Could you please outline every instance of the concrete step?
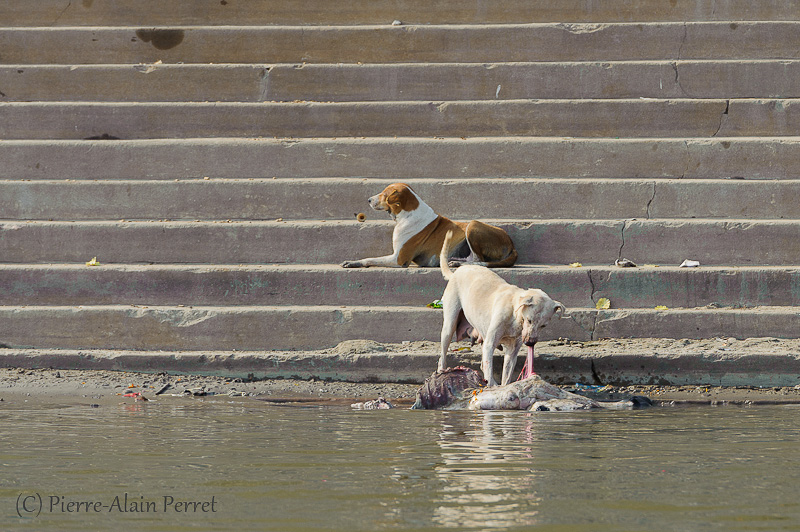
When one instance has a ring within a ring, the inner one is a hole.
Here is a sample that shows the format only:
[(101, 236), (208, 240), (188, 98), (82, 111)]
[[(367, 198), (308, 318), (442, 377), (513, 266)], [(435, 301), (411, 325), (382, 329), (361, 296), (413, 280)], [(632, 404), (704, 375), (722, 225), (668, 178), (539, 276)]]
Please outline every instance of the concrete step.
[[(796, 339), (758, 338), (745, 339), (719, 338), (694, 340), (682, 339), (616, 339), (582, 342), (559, 340), (539, 343), (536, 347), (535, 369), (547, 381), (559, 384), (592, 383), (626, 386), (632, 384), (789, 387), (797, 385), (800, 372), (800, 346)], [(144, 351), (96, 349), (0, 349), (0, 366), (15, 368), (46, 368), (76, 370), (96, 370), (224, 376), (230, 378), (293, 378), (359, 382), (399, 382), (422, 383), (438, 365), (439, 342), (396, 344), (369, 342), (348, 342), (334, 348), (299, 351), (236, 351), (226, 350), (168, 351)], [(450, 366), (463, 365), (480, 368), (480, 351), (475, 348), (448, 353), (447, 362)], [(502, 367), (502, 352), (495, 360), (496, 372)], [(517, 369), (521, 370), (524, 357), (518, 357)], [(736, 400), (735, 389), (728, 400)]]
[(796, 20), (800, 4), (795, 0), (776, 2), (751, 2), (744, 0), (717, 0), (711, 3), (704, 0), (674, 0), (666, 3), (661, 0), (629, 0), (600, 2), (589, 0), (469, 0), (428, 2), (423, 0), (356, 0), (345, 3), (308, 0), (249, 0), (245, 3), (214, 0), (196, 0), (190, 3), (142, 0), (126, 5), (106, 2), (55, 0), (7, 0), (0, 5), (0, 21), (9, 26), (97, 25), (142, 24), (157, 26), (183, 24), (218, 25), (265, 24), (388, 24), (395, 20), (417, 24), (457, 24), (527, 22), (587, 22), (717, 20)]
[(0, 103), (0, 121), (5, 125), (0, 135), (4, 139), (88, 139), (105, 135), (121, 139), (239, 137), (431, 137), (435, 136), (466, 137), (516, 136), (531, 137), (648, 138), (757, 137), (800, 136), (800, 99), (752, 100), (677, 99), (673, 100), (614, 99), (610, 100), (525, 100), (450, 102), (308, 103), (140, 103), (26, 102)]
[(388, 19), (384, 25), (356, 26), (181, 26), (166, 28), (141, 27), (68, 27), (0, 28), (0, 61), (7, 65), (30, 64), (173, 63), (410, 63), (573, 61), (742, 59), (800, 59), (800, 22), (694, 22), (581, 24), (411, 25), (392, 26)]
[[(441, 312), (434, 309), (410, 307), (296, 306), (197, 307), (110, 305), (73, 307), (57, 306), (0, 307), (0, 343), (7, 347), (83, 349), (178, 350), (286, 350), (330, 348), (345, 340), (362, 339), (395, 343), (420, 340), (438, 341), (441, 328)], [(553, 322), (543, 331), (542, 341), (562, 337), (580, 341), (619, 337), (638, 338), (715, 338), (794, 337), (800, 307), (762, 307), (753, 309), (611, 310), (571, 309), (568, 316)]]
[[(9, 221), (0, 224), (0, 256), (5, 263), (83, 263), (96, 256), (101, 263), (292, 264), (325, 264), (391, 254), (392, 222), (359, 223), (355, 221), (279, 222), (36, 222)], [(682, 219), (660, 220), (494, 220), (484, 220), (506, 229), (516, 245), (521, 263), (542, 264), (610, 264), (620, 257), (647, 264), (679, 264), (685, 259), (699, 260), (702, 265), (779, 265), (795, 264), (800, 253), (800, 220), (734, 220)]]
[[(0, 305), (13, 306), (42, 305), (78, 306), (83, 305), (148, 305), (225, 306), (338, 304), (355, 306), (379, 303), (384, 306), (407, 306), (420, 308), (441, 297), (446, 284), (437, 268), (391, 269), (387, 268), (345, 269), (337, 265), (272, 265), (268, 266), (218, 265), (132, 265), (104, 264), (94, 267), (81, 265), (2, 264), (0, 268)], [(720, 267), (680, 268), (673, 266), (622, 268), (611, 266), (588, 266), (582, 267), (518, 265), (514, 268), (495, 271), (516, 286), (540, 288), (569, 308), (592, 308), (602, 296), (609, 299), (613, 309), (652, 308), (662, 305), (668, 308), (782, 306), (800, 307), (800, 266), (760, 267)]]
[(179, 101), (250, 102), (273, 101), (372, 101), (553, 99), (644, 98), (766, 98), (779, 99), (800, 97), (800, 60), (718, 61), (653, 61), (423, 64), (247, 64), (206, 65), (200, 64), (76, 65), (15, 65), (0, 67), (0, 101)]
[[(391, 181), (375, 179), (333, 178), (299, 179), (274, 179), (109, 180), (96, 181), (40, 180), (36, 181), (0, 180), (0, 219), (53, 221), (162, 220), (244, 221), (249, 220), (353, 220), (358, 213), (365, 214), (367, 220), (387, 221), (389, 215), (369, 209), (366, 199), (381, 191)], [(477, 219), (489, 216), (511, 219), (538, 219), (677, 218), (800, 219), (800, 180), (662, 179), (628, 179), (461, 178), (452, 180), (430, 179), (405, 180), (436, 212), (453, 219)]]
[(120, 141), (108, 140), (86, 141), (0, 141), (0, 179), (125, 179), (162, 179), (216, 177), (254, 178), (265, 177), (368, 177), (406, 180), (420, 178), (443, 177), (689, 178), (740, 177), (750, 179), (796, 179), (800, 172), (800, 137), (684, 139), (587, 139), (531, 137), (497, 138), (401, 138), (249, 139), (235, 138)]

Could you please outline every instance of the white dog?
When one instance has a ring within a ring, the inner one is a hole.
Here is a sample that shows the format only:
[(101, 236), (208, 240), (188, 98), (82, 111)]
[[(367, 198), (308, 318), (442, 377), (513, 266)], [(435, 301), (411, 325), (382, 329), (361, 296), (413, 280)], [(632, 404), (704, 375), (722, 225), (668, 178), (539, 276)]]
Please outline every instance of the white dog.
[(526, 364), (522, 377), (526, 378), (533, 374), (533, 348), (538, 339), (540, 330), (546, 326), (557, 312), (561, 317), (566, 309), (561, 303), (553, 300), (543, 291), (538, 289), (523, 289), (508, 283), (499, 276), (485, 267), (473, 265), (463, 265), (454, 272), (449, 269), (446, 254), (452, 234), (448, 232), (441, 251), (440, 266), (443, 276), (448, 282), (442, 298), (444, 315), (441, 336), (441, 356), (439, 362), (439, 370), (445, 369), (447, 349), (455, 333), (457, 341), (468, 336), (482, 343), (482, 372), (490, 387), (496, 385), (493, 375), (493, 357), (495, 349), (502, 345), (505, 349), (502, 384), (508, 384), (517, 359), (517, 355), (523, 343), (529, 348)]

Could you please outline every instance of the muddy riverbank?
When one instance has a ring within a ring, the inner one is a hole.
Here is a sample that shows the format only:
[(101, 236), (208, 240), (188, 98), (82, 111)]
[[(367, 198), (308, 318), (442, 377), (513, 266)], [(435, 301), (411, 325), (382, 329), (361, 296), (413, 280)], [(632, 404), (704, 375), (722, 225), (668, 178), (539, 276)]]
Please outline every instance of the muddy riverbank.
[[(384, 397), (400, 406), (411, 405), (419, 386), (415, 384), (330, 382), (317, 380), (281, 379), (246, 380), (192, 375), (149, 374), (117, 371), (2, 368), (0, 372), (0, 401), (17, 403), (22, 401), (100, 404), (112, 402), (142, 403), (150, 401), (235, 400), (258, 400), (281, 404), (313, 404), (348, 405), (352, 402)], [(561, 385), (564, 389), (602, 400), (614, 401), (635, 395), (644, 395), (658, 405), (701, 404), (717, 405), (734, 404), (800, 404), (800, 387), (765, 387), (744, 386), (730, 387), (686, 385), (682, 386), (663, 386), (647, 385), (623, 386)]]

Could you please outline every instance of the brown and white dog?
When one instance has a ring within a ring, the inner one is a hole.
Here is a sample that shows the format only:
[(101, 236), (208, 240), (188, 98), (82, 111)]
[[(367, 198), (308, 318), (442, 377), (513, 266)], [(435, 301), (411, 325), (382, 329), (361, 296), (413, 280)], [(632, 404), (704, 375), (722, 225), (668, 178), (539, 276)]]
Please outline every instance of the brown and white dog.
[(373, 210), (388, 212), (396, 223), (393, 233), (393, 253), (385, 256), (343, 262), (342, 267), (349, 268), (374, 266), (397, 267), (407, 267), (411, 262), (421, 266), (436, 267), (439, 263), (440, 254), (448, 230), (454, 234), (445, 254), (454, 267), (463, 262), (491, 267), (511, 267), (516, 261), (518, 256), (512, 241), (504, 230), (478, 221), (456, 222), (437, 214), (405, 183), (396, 183), (388, 186), (380, 193), (369, 198), (369, 203)]
[[(438, 368), (441, 372), (446, 366), (446, 354), (455, 333), (457, 341), (466, 337), (476, 338), (482, 344), (482, 372), (490, 387), (496, 385), (493, 375), (493, 352), (502, 345), (504, 349), (504, 363), (501, 380), (503, 386), (510, 382), (520, 348), (524, 343), (529, 349), (522, 377), (527, 378), (533, 374), (533, 349), (538, 340), (540, 331), (557, 315), (562, 316), (566, 308), (559, 302), (553, 300), (541, 289), (524, 289), (510, 284), (493, 272), (480, 266), (466, 265), (452, 272), (443, 256), (440, 265), (443, 276), (448, 282), (442, 297), (443, 323), (441, 334), (441, 354)], [(451, 236), (448, 232), (445, 241), (445, 247)]]

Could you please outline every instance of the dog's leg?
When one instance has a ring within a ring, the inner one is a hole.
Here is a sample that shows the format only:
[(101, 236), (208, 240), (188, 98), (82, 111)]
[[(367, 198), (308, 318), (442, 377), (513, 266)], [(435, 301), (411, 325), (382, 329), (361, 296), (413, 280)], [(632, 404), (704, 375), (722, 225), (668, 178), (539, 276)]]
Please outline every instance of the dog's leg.
[(484, 376), (488, 383), (487, 386), (496, 386), (498, 382), (494, 380), (493, 370), (493, 361), (494, 353), (501, 341), (502, 337), (502, 331), (501, 324), (493, 323), (486, 335), (484, 339), (482, 353), (482, 368)]
[(358, 268), (374, 266), (391, 267), (399, 267), (397, 254), (387, 255), (388, 256), (369, 258), (353, 261), (345, 261), (340, 265), (345, 268)]
[(448, 290), (450, 287), (449, 283), (442, 297), (443, 317), (443, 324), (441, 334), (441, 353), (438, 366), (439, 371), (446, 369), (446, 358), (448, 349), (457, 328), (460, 314), (462, 309), (455, 290)]
[(512, 375), (515, 368), (519, 350), (520, 350), (522, 344), (521, 340), (518, 339), (509, 349), (504, 358), (504, 363), (502, 375), (502, 384), (505, 385), (511, 382)]

